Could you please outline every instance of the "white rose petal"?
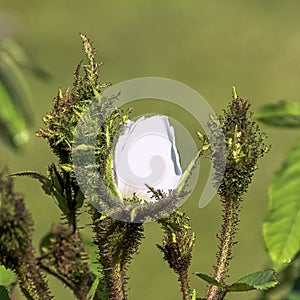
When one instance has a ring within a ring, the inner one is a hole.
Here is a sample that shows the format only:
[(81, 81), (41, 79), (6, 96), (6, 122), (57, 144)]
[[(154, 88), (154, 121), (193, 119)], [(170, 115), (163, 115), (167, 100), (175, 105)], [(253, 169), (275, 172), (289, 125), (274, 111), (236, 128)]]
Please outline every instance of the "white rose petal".
[(151, 193), (149, 193), (146, 184), (156, 189), (160, 189), (167, 193), (168, 191), (177, 187), (180, 181), (182, 174), (179, 158), (175, 143), (174, 129), (170, 125), (167, 116), (153, 116), (148, 118), (142, 117), (135, 122), (131, 121), (127, 122), (125, 131), (118, 141), (115, 149), (113, 167), (115, 175), (115, 181), (121, 197), (126, 198), (131, 197), (134, 193), (140, 198), (147, 201), (151, 201)]

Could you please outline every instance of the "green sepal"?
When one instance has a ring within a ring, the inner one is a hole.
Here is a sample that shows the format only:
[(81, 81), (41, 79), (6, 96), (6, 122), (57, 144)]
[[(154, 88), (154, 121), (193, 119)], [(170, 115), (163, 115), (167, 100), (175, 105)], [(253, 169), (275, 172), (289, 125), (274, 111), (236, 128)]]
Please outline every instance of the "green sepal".
[(52, 185), (50, 179), (46, 176), (42, 174), (32, 171), (28, 171), (24, 172), (21, 172), (10, 174), (10, 176), (15, 177), (29, 177), (35, 179), (36, 179), (42, 184), (42, 188), (47, 195), (51, 195), (51, 187)]
[(51, 173), (51, 177), (52, 181), (46, 176), (36, 172), (21, 172), (12, 174), (10, 175), (14, 177), (21, 176), (29, 177), (35, 179), (36, 179), (42, 184), (42, 188), (46, 194), (52, 196), (58, 206), (62, 212), (66, 215), (70, 213), (65, 197), (61, 194), (62, 188), (59, 182), (60, 182), (61, 178), (57, 177), (59, 176), (57, 172), (53, 171), (53, 169), (49, 168), (49, 170)]
[(85, 198), (84, 194), (80, 191), (82, 190), (79, 190), (75, 198), (76, 204), (75, 208), (77, 209), (81, 208), (84, 202)]
[(60, 166), (64, 171), (69, 172), (74, 172), (74, 166), (70, 164), (60, 164)]
[(182, 176), (179, 184), (177, 188), (176, 187), (176, 192), (180, 193), (181, 192), (187, 187), (188, 183), (188, 181), (192, 173), (192, 172), (197, 165), (199, 161), (202, 151), (200, 150), (195, 157), (190, 163), (187, 168), (184, 172)]
[(201, 146), (202, 151), (205, 151), (209, 149), (210, 147), (210, 146), (207, 136), (202, 134), (200, 131), (197, 131), (197, 135), (199, 139), (202, 143), (202, 148)]
[(106, 159), (105, 172), (103, 180), (105, 184), (109, 189), (112, 194), (117, 197), (118, 201), (119, 199), (121, 203), (123, 203), (123, 199), (121, 195), (120, 194), (115, 182), (113, 167), (113, 154), (111, 153), (110, 152)]
[[(11, 174), (11, 176), (15, 177), (20, 176), (30, 177), (31, 178), (36, 179), (42, 184), (42, 188), (46, 194), (52, 196), (58, 206), (63, 213), (66, 217), (71, 211), (68, 204), (67, 200), (64, 195), (65, 189), (65, 181), (62, 175), (57, 169), (54, 164), (49, 166), (48, 173), (48, 177), (42, 174), (35, 172), (23, 172)], [(75, 196), (76, 205), (75, 203), (75, 209), (78, 209), (82, 207), (85, 198), (83, 193), (82, 193), (79, 188)]]

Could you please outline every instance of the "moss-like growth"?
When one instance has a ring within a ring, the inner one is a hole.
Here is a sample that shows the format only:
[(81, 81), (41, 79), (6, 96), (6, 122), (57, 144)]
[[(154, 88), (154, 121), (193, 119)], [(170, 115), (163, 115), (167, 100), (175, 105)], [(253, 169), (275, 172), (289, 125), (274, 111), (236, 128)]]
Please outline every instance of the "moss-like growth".
[(59, 279), (70, 288), (78, 299), (86, 299), (91, 286), (95, 278), (94, 274), (91, 273), (88, 266), (88, 259), (89, 255), (83, 246), (81, 239), (78, 232), (73, 233), (70, 228), (58, 225), (52, 228), (51, 232), (44, 241), (44, 243), (41, 248), (41, 254), (40, 263), (42, 268)]
[(40, 300), (46, 300), (51, 299), (47, 284), (34, 255), (35, 253), (32, 243), (33, 221), (31, 215), (27, 210), (22, 196), (16, 194), (13, 190), (13, 185), (12, 178), (8, 176), (8, 171), (5, 169), (0, 171), (0, 255), (0, 263), (15, 272), (19, 281), (20, 288), (29, 299)]
[(192, 231), (189, 223), (189, 219), (183, 212), (177, 211), (172, 213), (169, 217), (159, 220), (159, 224), (160, 223), (165, 234), (162, 245), (156, 245), (164, 255), (164, 259), (168, 262), (170, 268), (178, 275), (178, 279), (180, 283), (183, 300), (191, 300), (191, 295), (190, 297), (191, 292), (189, 284), (188, 273), (192, 257), (192, 251), (194, 247), (195, 241), (195, 235)]
[[(269, 149), (264, 142), (266, 135), (260, 131), (258, 124), (253, 119), (253, 114), (250, 110), (250, 102), (239, 97), (234, 88), (233, 91), (233, 98), (228, 107), (224, 112), (224, 116), (220, 116), (218, 122), (218, 127), (222, 128), (225, 138), (225, 142), (227, 154), (225, 171), (223, 168), (223, 162), (217, 156), (213, 157), (216, 171), (216, 181), (219, 181), (222, 175), (221, 183), (218, 190), (223, 208), (223, 223), (218, 238), (220, 242), (217, 255), (217, 263), (215, 267), (214, 279), (219, 282), (223, 283), (227, 274), (229, 261), (232, 257), (232, 247), (236, 244), (235, 237), (239, 220), (240, 205), (252, 179), (259, 158), (263, 156)], [(219, 293), (220, 299), (223, 299), (222, 292), (217, 286), (211, 286), (208, 293), (208, 299), (213, 300)], [(212, 131), (216, 125), (216, 121), (213, 121), (209, 124)]]

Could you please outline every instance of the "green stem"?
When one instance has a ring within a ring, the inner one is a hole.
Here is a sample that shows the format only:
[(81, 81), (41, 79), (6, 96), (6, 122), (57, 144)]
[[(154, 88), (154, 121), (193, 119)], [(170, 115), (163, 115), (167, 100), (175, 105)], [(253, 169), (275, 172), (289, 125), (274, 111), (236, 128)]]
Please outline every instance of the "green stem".
[(183, 298), (181, 299), (186, 300), (191, 300), (190, 291), (190, 289), (188, 277), (188, 272), (187, 270), (183, 270), (178, 274), (181, 290)]
[(76, 210), (75, 206), (74, 208), (74, 203), (76, 206), (75, 200), (73, 199), (71, 187), (71, 179), (69, 173), (65, 172), (64, 171), (64, 175), (66, 182), (66, 197), (68, 205), (70, 209), (70, 213), (67, 217), (69, 225), (72, 227), (73, 231), (73, 233), (75, 233), (77, 229)]
[[(118, 222), (107, 218), (103, 222), (103, 224), (99, 224), (94, 218), (94, 228), (96, 235), (97, 244), (99, 251), (99, 263), (103, 266), (105, 287), (105, 292), (108, 296), (110, 300), (126, 300), (126, 290), (125, 286), (126, 282), (126, 269), (124, 265), (121, 261), (120, 253), (116, 254), (116, 242), (117, 236), (114, 236), (114, 233), (118, 232), (120, 235), (120, 231), (118, 229)], [(94, 212), (94, 214), (95, 219), (98, 213)]]
[(109, 300), (126, 300), (126, 290), (125, 286), (126, 280), (126, 275), (121, 265), (122, 264), (116, 263), (118, 264), (114, 264), (110, 267), (105, 270), (104, 271), (105, 280), (108, 284), (107, 288), (109, 297)]
[[(239, 206), (239, 202), (234, 199), (226, 199), (223, 201), (224, 205), (224, 209), (223, 218), (224, 222), (221, 228), (220, 243), (219, 250), (217, 256), (217, 264), (215, 268), (214, 279), (218, 281), (224, 283), (224, 279), (228, 270), (228, 265), (231, 258), (232, 250), (234, 244), (234, 239), (237, 228), (236, 226), (239, 220), (237, 212)], [(224, 295), (221, 290), (219, 292), (217, 286), (212, 285), (209, 289), (207, 296), (207, 300), (213, 300), (218, 293), (222, 296), (217, 300), (224, 299), (226, 292)]]

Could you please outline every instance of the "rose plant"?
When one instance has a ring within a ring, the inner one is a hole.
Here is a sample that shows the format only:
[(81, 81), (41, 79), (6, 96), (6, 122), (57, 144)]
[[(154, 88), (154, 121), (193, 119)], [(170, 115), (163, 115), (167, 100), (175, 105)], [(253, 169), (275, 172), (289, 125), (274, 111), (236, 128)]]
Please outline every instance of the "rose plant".
[[(222, 115), (216, 118), (210, 117), (207, 126), (211, 132), (210, 137), (197, 131), (201, 146), (184, 173), (181, 168), (179, 155), (175, 143), (175, 134), (167, 116), (161, 115), (142, 117), (135, 121), (130, 120), (129, 111), (124, 112), (121, 108), (114, 108), (111, 114), (104, 118), (106, 111), (113, 106), (115, 98), (103, 97), (103, 89), (110, 85), (99, 81), (99, 65), (95, 60), (95, 52), (89, 40), (82, 33), (83, 47), (88, 59), (88, 64), (78, 65), (72, 90), (59, 91), (54, 100), (53, 109), (43, 118), (44, 126), (36, 135), (45, 139), (58, 159), (57, 163), (49, 165), (47, 175), (34, 172), (22, 172), (8, 176), (7, 169), (0, 172), (0, 263), (16, 275), (0, 286), (0, 297), (4, 300), (9, 299), (16, 282), (27, 299), (46, 300), (53, 298), (44, 274), (54, 276), (72, 291), (77, 299), (88, 300), (124, 300), (128, 298), (128, 268), (144, 236), (144, 224), (149, 216), (161, 226), (163, 233), (162, 243), (157, 246), (172, 271), (177, 275), (183, 300), (210, 299), (225, 299), (230, 293), (269, 289), (279, 284), (274, 270), (260, 271), (246, 275), (232, 283), (228, 283), (228, 271), (240, 219), (239, 215), (242, 203), (258, 164), (258, 160), (268, 151), (269, 147), (265, 145), (265, 136), (260, 130), (251, 113), (249, 101), (241, 99), (234, 88), (232, 99)], [(212, 276), (198, 271), (193, 274), (209, 284), (207, 292), (190, 287), (190, 267), (195, 240), (195, 235), (189, 223), (189, 217), (179, 208), (183, 198), (189, 193), (189, 177), (201, 156), (210, 157), (214, 168), (214, 183), (221, 201), (223, 221), (218, 236), (217, 260)], [(12, 177), (27, 176), (38, 180), (46, 194), (53, 198), (63, 217), (60, 224), (54, 225), (41, 241), (39, 256), (32, 243), (33, 221), (22, 197), (14, 192)], [(84, 209), (88, 210), (94, 235), (92, 239), (84, 236), (78, 222)], [(82, 118), (90, 103), (95, 103), (97, 116), (101, 119), (100, 125), (93, 117), (89, 119)], [(78, 174), (94, 189), (92, 194), (86, 194), (79, 183)], [(77, 171), (74, 160), (79, 158), (81, 163)], [(220, 128), (224, 136), (224, 143), (219, 139)], [(118, 218), (120, 211), (127, 219)], [(224, 154), (226, 154), (226, 166), (224, 166)], [(92, 124), (96, 127), (85, 126)]]

